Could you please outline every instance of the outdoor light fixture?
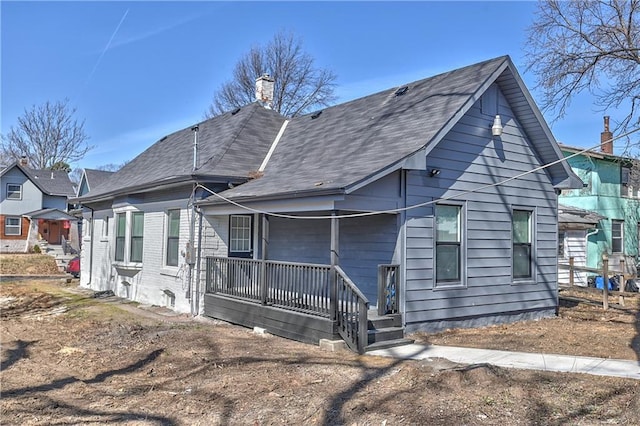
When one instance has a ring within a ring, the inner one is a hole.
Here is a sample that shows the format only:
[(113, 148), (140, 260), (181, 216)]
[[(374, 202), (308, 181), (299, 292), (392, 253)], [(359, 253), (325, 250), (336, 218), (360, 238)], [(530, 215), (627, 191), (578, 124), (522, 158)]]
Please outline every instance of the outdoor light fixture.
[(501, 121), (500, 115), (496, 115), (494, 119), (493, 125), (491, 128), (493, 137), (494, 136), (501, 136), (503, 131), (503, 127)]
[(430, 177), (434, 177), (440, 174), (440, 170), (438, 169), (432, 169), (429, 171)]

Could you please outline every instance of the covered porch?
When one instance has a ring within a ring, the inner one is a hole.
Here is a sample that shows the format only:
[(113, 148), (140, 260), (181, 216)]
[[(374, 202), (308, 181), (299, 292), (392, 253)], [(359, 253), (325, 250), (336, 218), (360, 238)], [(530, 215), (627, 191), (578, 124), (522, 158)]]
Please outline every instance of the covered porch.
[[(361, 354), (371, 342), (370, 334), (370, 302), (338, 265), (329, 265), (217, 257), (206, 257), (206, 291), (204, 297), (204, 315), (250, 327), (261, 327), (276, 335), (308, 343), (316, 343), (322, 339), (342, 338), (349, 348)], [(378, 306), (373, 316), (381, 317), (399, 314), (398, 304), (399, 265), (378, 265)]]

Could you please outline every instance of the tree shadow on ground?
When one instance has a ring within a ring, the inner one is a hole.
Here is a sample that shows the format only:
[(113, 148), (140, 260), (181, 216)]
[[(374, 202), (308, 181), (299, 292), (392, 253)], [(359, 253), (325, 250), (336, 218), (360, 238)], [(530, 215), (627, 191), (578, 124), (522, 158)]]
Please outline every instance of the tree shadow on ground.
[(51, 382), (37, 386), (8, 390), (3, 390), (3, 398), (14, 397), (19, 397), (26, 394), (49, 391), (62, 388), (72, 383), (79, 382), (83, 382), (87, 384), (93, 384), (105, 381), (107, 378), (118, 375), (122, 375), (134, 372), (153, 362), (165, 350), (159, 349), (152, 352), (144, 358), (134, 363), (120, 369), (112, 370), (101, 373), (97, 375), (92, 379), (84, 380), (79, 379), (73, 376), (55, 380)]
[(17, 340), (15, 343), (15, 347), (11, 349), (6, 349), (7, 358), (3, 360), (0, 365), (0, 371), (4, 371), (11, 366), (21, 359), (28, 357), (28, 348), (38, 341), (29, 341)]

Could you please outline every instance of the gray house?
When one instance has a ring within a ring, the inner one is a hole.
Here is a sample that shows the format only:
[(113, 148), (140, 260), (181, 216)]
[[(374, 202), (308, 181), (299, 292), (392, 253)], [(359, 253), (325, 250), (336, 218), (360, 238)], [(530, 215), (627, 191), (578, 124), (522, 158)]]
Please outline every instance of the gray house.
[[(85, 284), (93, 288), (108, 280), (111, 287), (126, 286), (131, 297), (141, 299), (142, 289), (166, 294), (169, 305), (191, 306), (191, 312), (249, 326), (260, 326), (275, 334), (310, 342), (340, 336), (357, 352), (381, 345), (381, 340), (402, 338), (404, 332), (479, 325), (554, 315), (557, 307), (557, 194), (560, 189), (582, 187), (582, 183), (568, 168), (546, 123), (508, 57), (501, 57), (388, 90), (289, 120), (254, 104), (171, 135), (146, 152), (113, 176), (100, 196), (90, 191), (82, 203), (94, 204), (92, 216), (116, 213), (116, 239), (104, 238), (113, 245), (104, 251), (98, 267), (94, 257), (92, 269), (111, 272)], [(181, 294), (137, 278), (154, 274), (146, 268), (171, 257), (162, 251), (178, 245), (187, 277)], [(202, 158), (214, 159), (207, 177), (185, 169), (181, 203), (170, 185), (177, 184), (175, 177), (155, 165), (164, 158), (187, 157), (189, 133), (194, 140), (195, 164)], [(237, 139), (222, 130), (248, 114)], [(148, 232), (152, 206), (165, 223)], [(129, 244), (140, 261), (133, 262), (119, 251)], [(200, 155), (211, 146), (222, 146), (224, 155)], [(178, 221), (167, 208), (171, 202), (181, 208)], [(162, 234), (156, 247), (146, 240)], [(149, 182), (134, 186), (143, 176)], [(205, 135), (203, 128), (219, 129)]]

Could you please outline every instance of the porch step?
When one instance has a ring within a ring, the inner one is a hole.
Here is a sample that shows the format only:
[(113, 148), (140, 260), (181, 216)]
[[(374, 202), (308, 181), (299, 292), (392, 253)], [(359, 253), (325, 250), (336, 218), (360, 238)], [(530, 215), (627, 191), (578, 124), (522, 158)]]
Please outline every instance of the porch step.
[(382, 341), (370, 344), (366, 346), (365, 351), (366, 352), (400, 346), (411, 344), (416, 341), (412, 339), (403, 338), (397, 339), (392, 340)]
[(401, 314), (391, 314), (379, 316), (376, 311), (368, 311), (368, 327), (367, 346), (364, 351), (370, 351), (404, 345), (413, 343), (415, 340), (404, 338), (404, 329), (402, 326)]

